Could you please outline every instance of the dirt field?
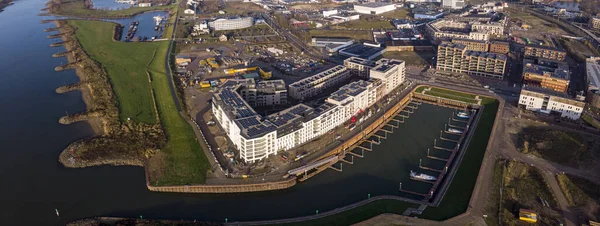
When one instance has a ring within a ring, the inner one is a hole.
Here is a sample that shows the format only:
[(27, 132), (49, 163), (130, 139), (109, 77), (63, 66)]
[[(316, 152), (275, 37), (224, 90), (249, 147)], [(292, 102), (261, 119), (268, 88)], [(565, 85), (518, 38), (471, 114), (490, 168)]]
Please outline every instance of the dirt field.
[[(512, 22), (512, 26), (510, 32), (513, 36), (527, 38), (531, 39), (535, 39), (535, 41), (540, 41), (544, 43), (548, 43), (551, 42), (547, 36), (553, 36), (568, 35), (568, 33), (556, 25), (550, 22), (545, 21), (539, 18), (528, 13), (518, 11), (518, 10), (513, 9), (506, 12), (508, 16)], [(522, 22), (532, 27), (526, 30), (517, 28)]]
[(423, 66), (428, 64), (432, 62), (432, 57), (434, 57), (436, 53), (432, 52), (418, 52), (396, 51), (388, 51), (383, 54), (382, 57), (403, 60), (405, 61), (407, 65), (416, 66)]

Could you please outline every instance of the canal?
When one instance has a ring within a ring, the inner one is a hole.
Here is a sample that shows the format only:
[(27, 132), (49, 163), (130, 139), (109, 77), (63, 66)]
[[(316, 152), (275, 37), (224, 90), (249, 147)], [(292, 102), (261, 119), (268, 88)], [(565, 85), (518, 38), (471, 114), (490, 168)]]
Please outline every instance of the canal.
[[(418, 169), (418, 159), (425, 158), (428, 149), (454, 110), (424, 104), (389, 138), (371, 152), (365, 152), (365, 158), (354, 158), (354, 165), (344, 165), (343, 172), (328, 170), (307, 181), (287, 190), (260, 193), (211, 195), (207, 194), (175, 194), (150, 192), (146, 189), (143, 169), (138, 167), (114, 167), (106, 166), (81, 169), (65, 169), (57, 160), (59, 153), (71, 142), (91, 135), (91, 129), (85, 122), (67, 126), (58, 124), (58, 119), (64, 115), (83, 111), (85, 107), (79, 91), (59, 95), (54, 92), (57, 87), (78, 81), (74, 71), (54, 72), (54, 67), (67, 62), (64, 58), (51, 58), (52, 54), (64, 51), (62, 47), (58, 48), (48, 47), (51, 43), (61, 41), (57, 39), (47, 39), (44, 29), (51, 28), (55, 24), (41, 24), (40, 20), (49, 18), (37, 16), (40, 9), (44, 7), (45, 0), (17, 1), (0, 13), (0, 26), (5, 34), (0, 45), (0, 105), (0, 144), (2, 155), (0, 159), (1, 201), (3, 210), (0, 214), (2, 225), (60, 225), (76, 219), (94, 216), (107, 216), (205, 220), (222, 222), (227, 217), (229, 221), (262, 220), (315, 214), (315, 209), (323, 212), (367, 198), (367, 195), (399, 194), (398, 187), (400, 181), (407, 181), (409, 170)], [(423, 185), (416, 183), (411, 186), (416, 189)], [(60, 210), (60, 219), (56, 216), (55, 209)]]

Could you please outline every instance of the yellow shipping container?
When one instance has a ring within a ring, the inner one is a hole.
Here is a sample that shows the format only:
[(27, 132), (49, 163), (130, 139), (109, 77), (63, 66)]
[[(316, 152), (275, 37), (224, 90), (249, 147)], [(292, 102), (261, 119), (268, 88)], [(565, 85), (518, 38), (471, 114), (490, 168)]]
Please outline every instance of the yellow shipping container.
[(206, 81), (204, 81), (200, 83), (201, 88), (209, 88), (211, 87), (210, 82)]
[(520, 209), (519, 214), (519, 220), (531, 223), (536, 223), (537, 221), (537, 214), (531, 210), (524, 209)]

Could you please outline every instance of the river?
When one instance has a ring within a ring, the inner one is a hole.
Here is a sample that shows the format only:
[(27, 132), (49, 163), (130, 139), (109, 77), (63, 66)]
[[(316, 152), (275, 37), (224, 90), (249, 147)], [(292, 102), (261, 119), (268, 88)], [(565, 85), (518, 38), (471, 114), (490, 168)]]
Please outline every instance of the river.
[[(343, 172), (328, 170), (319, 175), (288, 190), (245, 194), (175, 194), (150, 192), (146, 189), (143, 169), (138, 167), (114, 167), (106, 166), (81, 169), (65, 169), (57, 160), (58, 155), (70, 142), (91, 135), (91, 129), (85, 122), (67, 126), (58, 124), (58, 119), (68, 113), (82, 112), (85, 108), (79, 92), (56, 94), (55, 89), (60, 86), (78, 81), (74, 71), (54, 72), (53, 67), (67, 62), (65, 58), (51, 58), (52, 54), (63, 51), (63, 47), (55, 48), (48, 46), (59, 39), (47, 39), (44, 29), (54, 27), (53, 23), (41, 24), (39, 20), (48, 19), (37, 15), (44, 6), (45, 0), (22, 0), (0, 12), (0, 26), (3, 32), (0, 59), (0, 144), (2, 155), (0, 159), (1, 205), (0, 221), (2, 225), (61, 225), (76, 219), (94, 216), (109, 216), (180, 219), (218, 221), (262, 220), (314, 214), (317, 209), (323, 212), (364, 199), (369, 195), (398, 194), (398, 183), (407, 180), (409, 170), (416, 169), (420, 158), (425, 158), (426, 153), (453, 110), (424, 104), (394, 135), (362, 159), (354, 158), (354, 165), (344, 165)], [(55, 209), (60, 210), (60, 219), (56, 216)]]

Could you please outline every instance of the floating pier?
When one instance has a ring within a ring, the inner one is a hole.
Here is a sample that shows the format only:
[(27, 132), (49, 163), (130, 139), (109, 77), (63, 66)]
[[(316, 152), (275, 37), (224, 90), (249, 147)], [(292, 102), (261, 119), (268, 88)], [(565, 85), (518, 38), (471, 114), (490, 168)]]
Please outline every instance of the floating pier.
[[(446, 141), (451, 142), (458, 143), (458, 140), (456, 140), (448, 138), (443, 137), (443, 131), (440, 131), (440, 139)], [(458, 134), (454, 134), (452, 135), (456, 135)]]
[(348, 164), (353, 164), (353, 159), (354, 155), (350, 155), (351, 159), (351, 161), (346, 160), (344, 155), (342, 158), (340, 158), (340, 161), (344, 162)]
[(402, 183), (400, 183), (399, 186), (399, 191), (404, 192), (408, 194), (410, 194), (420, 196), (426, 197), (428, 195), (426, 194), (420, 193), (412, 191), (402, 189)]
[(444, 161), (448, 161), (449, 159), (442, 158), (430, 155), (429, 153), (430, 149), (427, 149), (427, 158), (429, 158), (435, 160)]
[(453, 152), (457, 149), (456, 148), (452, 149), (448, 148), (440, 147), (436, 145), (436, 139), (434, 139), (434, 148), (439, 150), (443, 150)]

